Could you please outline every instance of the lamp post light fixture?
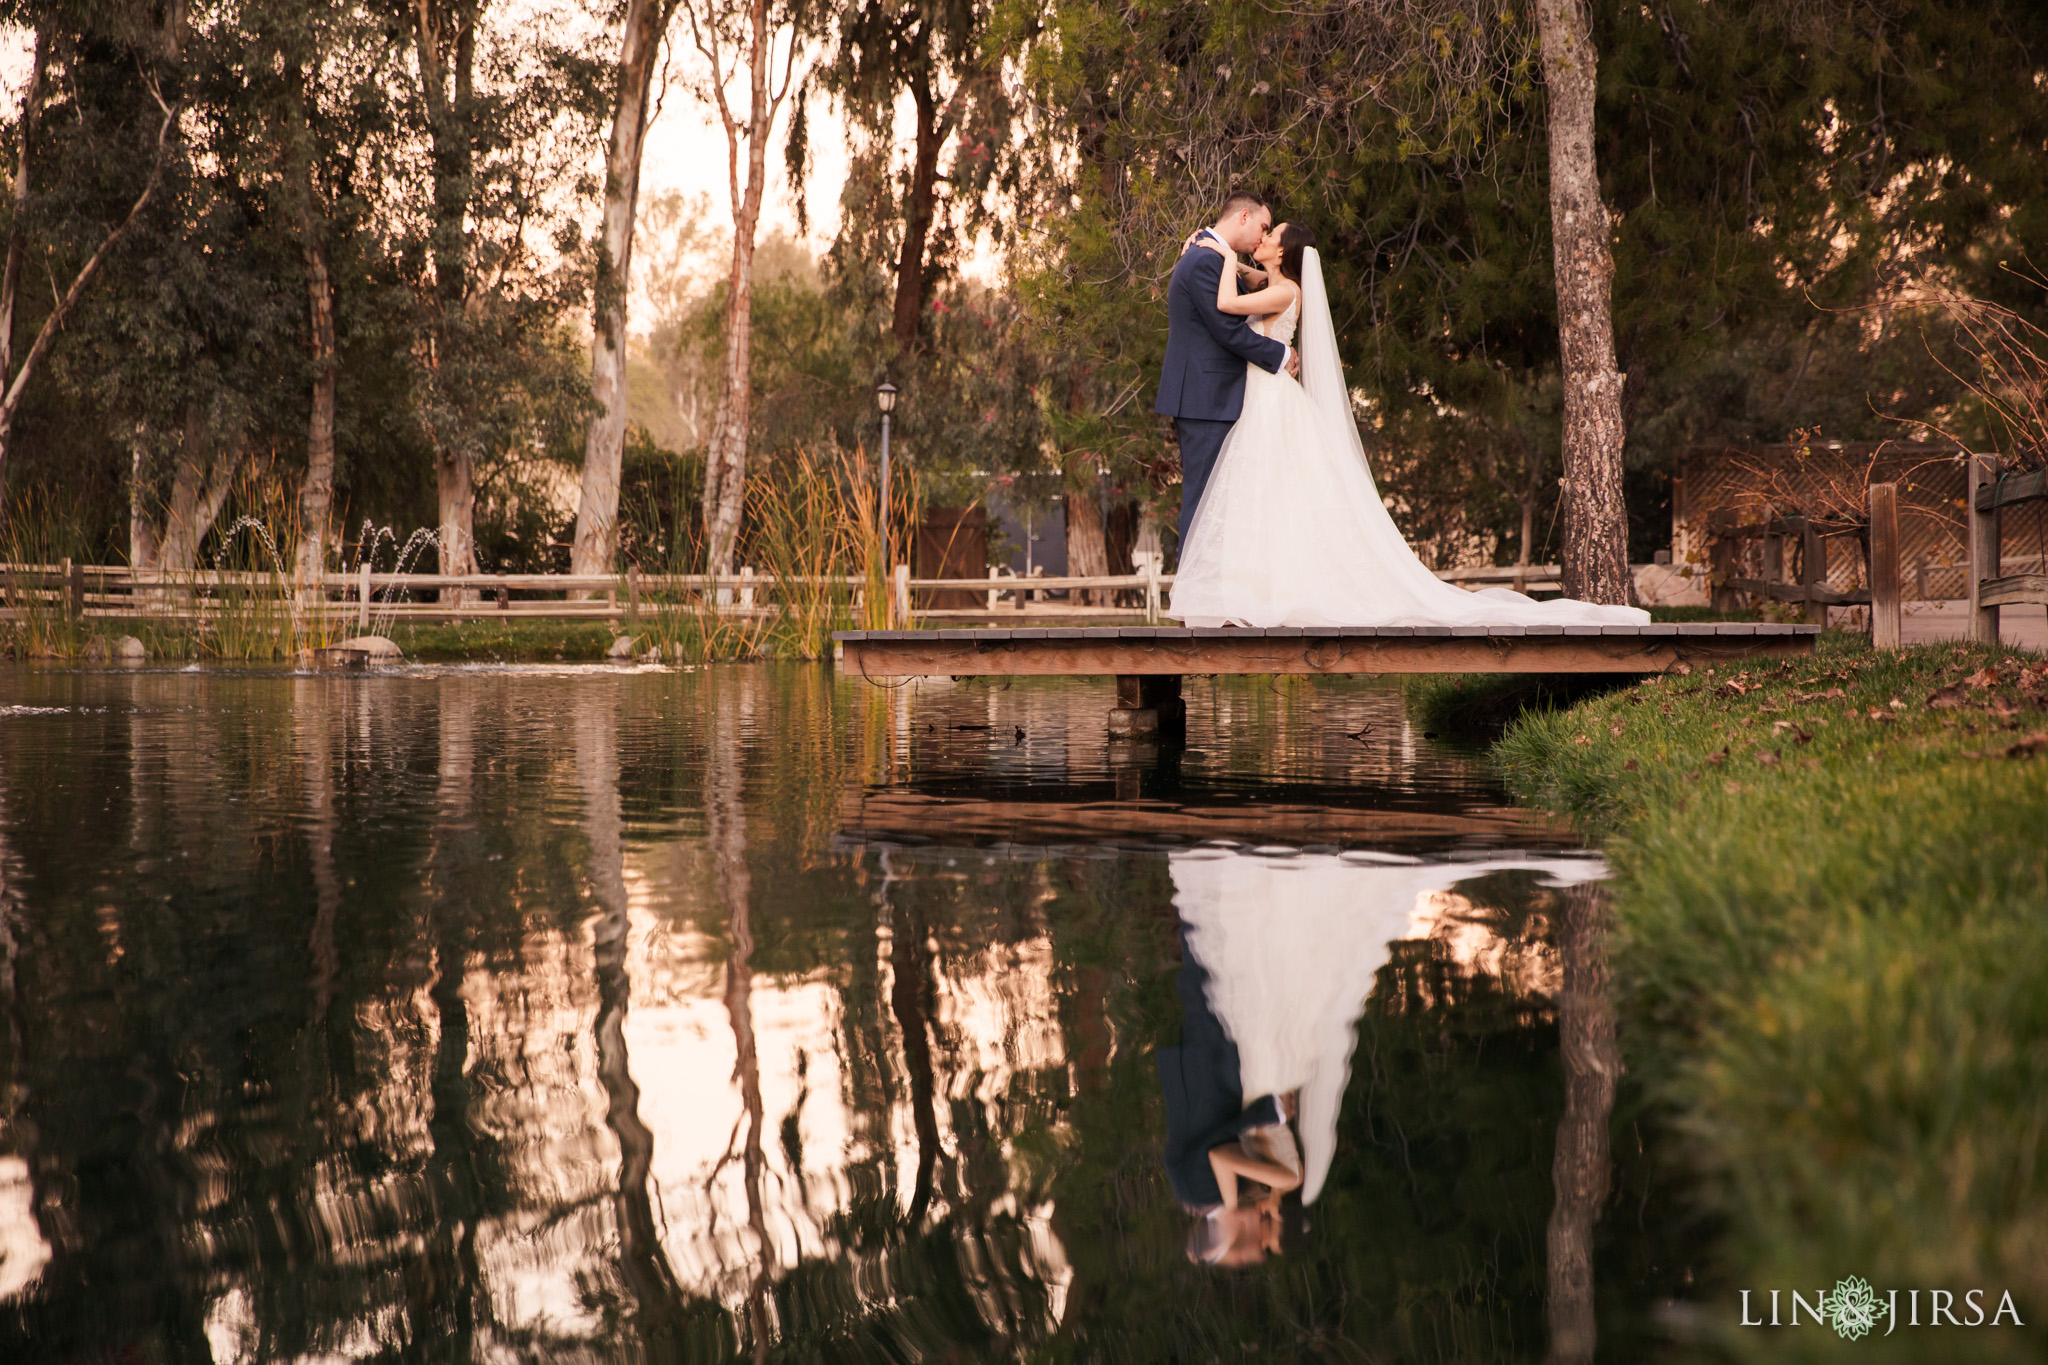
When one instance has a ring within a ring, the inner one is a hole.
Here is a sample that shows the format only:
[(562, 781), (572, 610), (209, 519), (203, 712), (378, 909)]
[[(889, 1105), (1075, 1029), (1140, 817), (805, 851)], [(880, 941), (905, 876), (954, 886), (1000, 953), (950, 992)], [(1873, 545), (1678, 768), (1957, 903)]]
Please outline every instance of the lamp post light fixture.
[(891, 484), (891, 463), (890, 448), (891, 418), (899, 390), (885, 378), (874, 390), (875, 400), (881, 419), (879, 530), (885, 573), (891, 570), (889, 535), (889, 523)]

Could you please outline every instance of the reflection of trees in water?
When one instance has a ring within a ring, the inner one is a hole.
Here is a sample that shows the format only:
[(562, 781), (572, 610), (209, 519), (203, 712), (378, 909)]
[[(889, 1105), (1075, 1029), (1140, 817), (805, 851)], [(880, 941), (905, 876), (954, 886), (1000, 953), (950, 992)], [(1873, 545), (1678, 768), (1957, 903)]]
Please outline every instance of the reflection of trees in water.
[[(200, 1356), (209, 1322), (266, 1355), (356, 1352), (381, 1341), (393, 1356), (1008, 1358), (1060, 1337), (1075, 1354), (1211, 1354), (1214, 1341), (1348, 1341), (1397, 1360), (1434, 1341), (1503, 1357), (1541, 1352), (1551, 1153), (1563, 1096), (1548, 1005), (1513, 987), (1552, 959), (1556, 898), (1512, 877), (1465, 889), (1474, 915), (1514, 951), (1474, 957), (1450, 940), (1403, 945), (1364, 1018), (1336, 1166), (1304, 1244), (1265, 1271), (1219, 1279), (1184, 1263), (1184, 1222), (1158, 1170), (1154, 1043), (1174, 1032), (1175, 919), (1164, 862), (1146, 857), (906, 857), (880, 897), (881, 855), (830, 846), (840, 784), (886, 762), (895, 693), (866, 694), (819, 671), (751, 669), (655, 680), (593, 680), (571, 708), (536, 704), (507, 679), (367, 689), (348, 679), (293, 682), (293, 708), (164, 707), (138, 719), (121, 763), (81, 750), (66, 784), (24, 784), (21, 754), (0, 754), (14, 827), (42, 833), (15, 856), (35, 884), (15, 961), (24, 1105), (0, 1152), (32, 1133), (40, 1220), (55, 1254), (33, 1301), (0, 1309), (0, 1354)], [(673, 934), (707, 969), (688, 986), (738, 1063), (701, 1097), (736, 1120), (727, 1175), (698, 1202), (737, 1235), (719, 1243), (679, 1210), (695, 1192), (656, 1188), (668, 1134), (654, 1117), (674, 1068), (627, 1030), (629, 1002), (663, 989), (656, 949)], [(788, 1001), (817, 997), (826, 1018), (804, 1062), (787, 1045)], [(628, 904), (659, 855), (690, 869), (687, 888)], [(134, 848), (75, 847), (48, 834), (101, 822), (130, 834)], [(805, 1094), (843, 1114), (843, 1137), (806, 1129)]]
[(1596, 1342), (1593, 1228), (1610, 1192), (1609, 1127), (1613, 1111), (1619, 1062), (1613, 1004), (1608, 995), (1606, 889), (1597, 883), (1566, 891), (1558, 934), (1563, 970), (1557, 1013), (1566, 1090), (1553, 1159), (1554, 1206), (1547, 1232), (1548, 1304), (1551, 1365), (1591, 1365)]

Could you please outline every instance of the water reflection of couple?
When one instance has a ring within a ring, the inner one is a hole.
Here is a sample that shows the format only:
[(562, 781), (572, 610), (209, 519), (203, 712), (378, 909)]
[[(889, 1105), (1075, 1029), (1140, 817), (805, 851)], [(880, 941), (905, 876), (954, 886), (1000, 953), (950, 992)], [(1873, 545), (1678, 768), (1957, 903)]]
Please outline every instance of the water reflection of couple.
[(1430, 932), (1414, 920), (1423, 896), (1493, 872), (1528, 869), (1559, 885), (1597, 876), (1599, 864), (1583, 857), (1525, 856), (1448, 863), (1336, 853), (1265, 857), (1221, 846), (1174, 854), (1170, 864), (1184, 943), (1178, 990), (1186, 1012), (1178, 1047), (1161, 1049), (1157, 1061), (1167, 1112), (1166, 1170), (1175, 1195), (1196, 1220), (1188, 1239), (1189, 1258), (1216, 1265), (1248, 1265), (1280, 1250), (1286, 1197), (1298, 1190), (1302, 1206), (1315, 1203), (1329, 1174), (1358, 1018), (1394, 942)]

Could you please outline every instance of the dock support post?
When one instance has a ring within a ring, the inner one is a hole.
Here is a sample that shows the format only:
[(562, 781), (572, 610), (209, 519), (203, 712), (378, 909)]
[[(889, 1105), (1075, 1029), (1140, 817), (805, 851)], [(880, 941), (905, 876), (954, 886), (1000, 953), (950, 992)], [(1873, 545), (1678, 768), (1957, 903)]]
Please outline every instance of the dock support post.
[(370, 623), (371, 599), (372, 594), (371, 581), (371, 565), (367, 555), (359, 567), (358, 576), (358, 604), (357, 621), (359, 633), (368, 633)]
[(1966, 636), (1973, 643), (1996, 645), (1999, 640), (1999, 607), (1982, 605), (1982, 581), (1999, 575), (2001, 519), (2000, 510), (1979, 511), (1979, 491), (1996, 485), (1997, 469), (1991, 456), (1971, 455), (1968, 461), (1965, 513), (1968, 527), (1968, 548), (1966, 578), (1968, 609)]
[(1871, 636), (1873, 649), (1895, 651), (1902, 646), (1902, 617), (1896, 484), (1876, 483), (1868, 488), (1870, 589), (1871, 595)]
[(1185, 734), (1185, 704), (1181, 694), (1182, 680), (1179, 675), (1146, 675), (1117, 675), (1117, 706), (1109, 714), (1109, 732), (1112, 738), (1151, 738), (1157, 736), (1179, 737)]

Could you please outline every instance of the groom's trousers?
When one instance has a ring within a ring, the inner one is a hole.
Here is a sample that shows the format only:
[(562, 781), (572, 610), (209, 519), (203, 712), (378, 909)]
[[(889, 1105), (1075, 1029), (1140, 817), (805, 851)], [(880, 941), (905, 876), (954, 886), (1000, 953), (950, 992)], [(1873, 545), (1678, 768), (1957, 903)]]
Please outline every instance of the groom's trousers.
[(1174, 421), (1180, 450), (1182, 493), (1179, 527), (1180, 554), (1185, 552), (1190, 527), (1223, 444), (1235, 422), (1176, 417)]

